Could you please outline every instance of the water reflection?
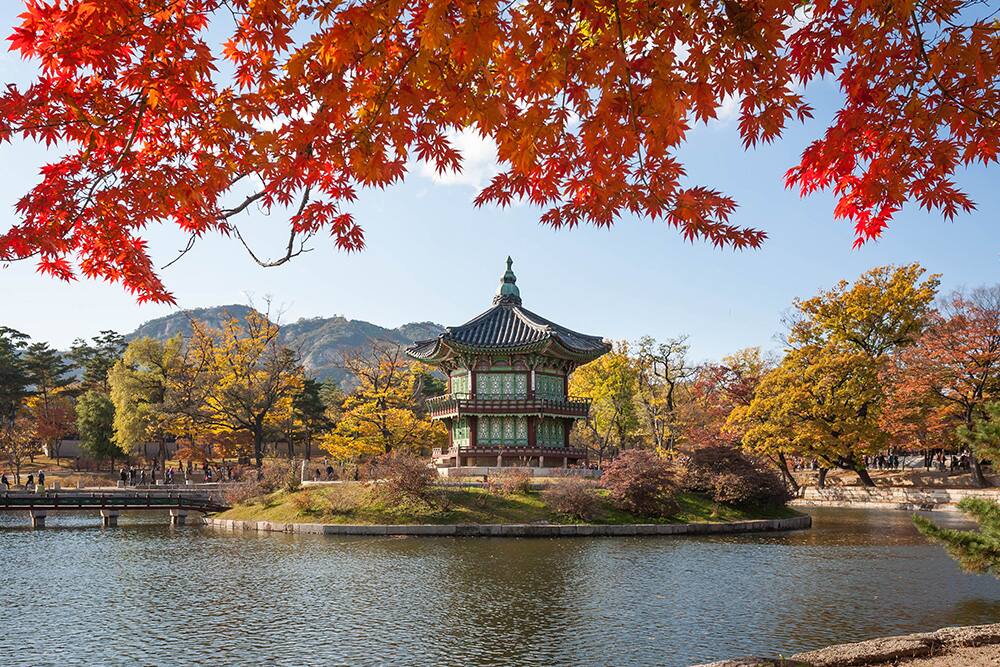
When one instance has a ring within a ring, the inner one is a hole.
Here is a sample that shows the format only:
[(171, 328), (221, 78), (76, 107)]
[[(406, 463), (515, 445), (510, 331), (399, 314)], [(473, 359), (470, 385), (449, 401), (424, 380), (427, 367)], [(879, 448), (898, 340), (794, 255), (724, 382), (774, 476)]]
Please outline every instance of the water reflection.
[[(1000, 582), (963, 574), (939, 548), (927, 545), (913, 530), (907, 513), (823, 509), (814, 511), (815, 529), (797, 533), (683, 538), (586, 539), (455, 539), (308, 537), (225, 533), (191, 527), (178, 529), (124, 515), (119, 529), (98, 529), (95, 517), (59, 516), (43, 531), (23, 530), (24, 517), (0, 517), (0, 590), (6, 592), (0, 610), (0, 649), (3, 655), (38, 656), (69, 663), (138, 663), (480, 665), (679, 665), (741, 654), (793, 652), (834, 642), (1000, 619)], [(934, 514), (937, 521), (961, 522), (959, 515)], [(59, 628), (57, 637), (39, 628)]]

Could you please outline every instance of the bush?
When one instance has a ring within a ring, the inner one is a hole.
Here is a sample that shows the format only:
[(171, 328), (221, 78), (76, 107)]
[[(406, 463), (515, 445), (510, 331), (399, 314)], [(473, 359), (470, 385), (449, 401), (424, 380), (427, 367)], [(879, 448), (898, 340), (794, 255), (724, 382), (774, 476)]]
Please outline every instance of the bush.
[(495, 495), (508, 495), (521, 494), (529, 492), (531, 487), (532, 477), (531, 472), (522, 468), (510, 468), (487, 476), (485, 483), (485, 488), (487, 492)]
[(285, 459), (266, 462), (262, 468), (260, 484), (264, 493), (272, 493), (279, 490), (293, 492), (301, 488), (301, 481), (299, 469), (293, 462)]
[(668, 461), (653, 452), (645, 450), (628, 450), (617, 457), (605, 468), (601, 480), (602, 485), (607, 489), (611, 498), (619, 508), (636, 514), (651, 516), (662, 516), (667, 513), (673, 505), (672, 500), (677, 490), (674, 473)]
[(369, 484), (372, 491), (390, 504), (397, 505), (410, 500), (422, 502), (429, 506), (434, 506), (433, 497), (433, 485), (437, 478), (437, 474), (435, 470), (427, 466), (426, 462), (417, 457), (408, 454), (394, 452), (378, 458), (371, 470), (374, 480)]
[(298, 470), (291, 461), (283, 460), (266, 462), (259, 472), (251, 470), (244, 472), (240, 471), (236, 474), (241, 481), (235, 484), (225, 486), (223, 496), (228, 504), (232, 505), (252, 503), (262, 497), (280, 490), (294, 492), (301, 488), (301, 482)]
[(551, 510), (581, 520), (591, 520), (597, 516), (599, 503), (595, 484), (591, 481), (580, 477), (565, 477), (547, 487), (542, 493), (543, 500)]
[(736, 448), (723, 445), (714, 445), (693, 450), (682, 465), (682, 486), (687, 490), (707, 494), (716, 502), (740, 505), (745, 504), (781, 504), (789, 499), (788, 489), (778, 474), (758, 463)]

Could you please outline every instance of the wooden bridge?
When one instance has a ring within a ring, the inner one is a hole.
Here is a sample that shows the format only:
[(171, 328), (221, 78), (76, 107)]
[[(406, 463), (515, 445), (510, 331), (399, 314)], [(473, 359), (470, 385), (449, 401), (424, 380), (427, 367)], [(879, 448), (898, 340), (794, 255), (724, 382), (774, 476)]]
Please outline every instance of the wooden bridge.
[(6, 492), (0, 495), (0, 511), (26, 511), (30, 514), (33, 528), (44, 527), (46, 515), (54, 512), (73, 511), (99, 511), (104, 526), (115, 526), (120, 512), (125, 511), (169, 510), (172, 525), (184, 525), (188, 512), (214, 513), (228, 508), (217, 494), (186, 491), (77, 491)]

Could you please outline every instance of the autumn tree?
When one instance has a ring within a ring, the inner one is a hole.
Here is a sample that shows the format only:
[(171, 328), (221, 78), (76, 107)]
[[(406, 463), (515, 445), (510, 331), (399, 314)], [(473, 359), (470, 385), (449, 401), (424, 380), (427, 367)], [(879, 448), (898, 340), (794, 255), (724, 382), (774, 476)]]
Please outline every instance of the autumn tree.
[[(213, 231), (237, 240), (265, 267), (281, 264), (309, 249), (309, 239), (329, 234), (341, 249), (361, 249), (364, 233), (348, 208), (363, 188), (381, 188), (404, 179), (415, 157), (440, 171), (462, 168), (455, 133), (468, 132), (494, 140), (503, 168), (478, 195), (475, 203), (508, 205), (520, 198), (544, 209), (541, 222), (556, 227), (611, 226), (626, 213), (663, 221), (687, 239), (703, 239), (720, 246), (757, 247), (766, 233), (731, 221), (736, 201), (711, 187), (686, 184), (679, 155), (693, 125), (712, 121), (726, 102), (739, 106), (739, 132), (746, 147), (777, 140), (789, 125), (813, 115), (804, 91), (817, 78), (836, 74), (842, 94), (828, 127), (787, 173), (786, 184), (804, 193), (830, 189), (838, 200), (833, 215), (853, 222), (858, 243), (877, 237), (907, 201), (950, 218), (975, 206), (954, 180), (966, 164), (995, 164), (1000, 150), (999, 37), (991, 4), (940, 0), (891, 5), (845, 1), (806, 5), (790, 0), (655, 4), (607, 0), (488, 2), (273, 0), (122, 0), (114, 2), (24, 0), (25, 10), (9, 38), (11, 49), (40, 66), (30, 86), (9, 85), (0, 96), (0, 140), (44, 141), (55, 153), (36, 186), (17, 203), (18, 221), (0, 235), (0, 261), (34, 258), (42, 271), (68, 280), (78, 272), (122, 283), (142, 300), (172, 301), (150, 258), (146, 230), (167, 221), (190, 236), (184, 251)], [(288, 216), (288, 240), (274, 257), (249, 248), (241, 229), (249, 207)]]
[(147, 442), (156, 442), (158, 446), (157, 459), (166, 462), (166, 443), (169, 437), (177, 434), (175, 428), (180, 420), (180, 400), (173, 395), (184, 358), (183, 338), (179, 335), (165, 341), (146, 337), (136, 339), (129, 343), (122, 357), (111, 368), (108, 374), (110, 397), (114, 405), (114, 440), (118, 447), (128, 453), (133, 453)]
[(68, 374), (72, 367), (64, 359), (62, 354), (43, 342), (35, 342), (24, 348), (23, 361), (31, 380), (32, 396), (26, 405), (33, 420), (36, 438), (47, 447), (50, 454), (59, 460), (61, 440), (72, 431), (75, 418), (72, 401), (64, 392), (73, 379)]
[(114, 405), (107, 395), (95, 389), (91, 389), (79, 397), (76, 404), (76, 426), (80, 439), (81, 448), (98, 461), (109, 460), (113, 471), (115, 459), (126, 455), (114, 442)]
[(263, 465), (264, 443), (268, 431), (276, 428), (291, 411), (293, 398), (301, 392), (303, 372), (297, 353), (281, 344), (279, 338), (279, 326), (271, 321), (267, 314), (251, 310), (243, 321), (231, 317), (223, 325), (221, 331), (214, 331), (197, 322), (193, 322), (193, 333), (189, 345), (193, 350), (187, 361), (193, 369), (183, 381), (187, 386), (182, 392), (188, 416), (197, 427), (223, 433), (246, 433), (252, 440), (252, 451), (258, 468)]
[(6, 420), (0, 424), (0, 456), (10, 467), (13, 472), (15, 484), (20, 484), (20, 474), (22, 468), (29, 458), (37, 452), (37, 443), (34, 426), (30, 418), (24, 413), (11, 420)]
[[(740, 446), (748, 426), (738, 418), (729, 419), (736, 408), (747, 408), (753, 400), (756, 390), (764, 376), (776, 367), (777, 362), (763, 353), (759, 347), (744, 349), (723, 357), (720, 361), (701, 365), (691, 386), (691, 391), (696, 423), (691, 428), (695, 435), (707, 444), (724, 443), (730, 446)], [(778, 468), (787, 485), (795, 492), (798, 488), (798, 484), (791, 472), (787, 457), (789, 450), (775, 442), (757, 454)]]
[(372, 458), (397, 452), (422, 453), (443, 445), (447, 436), (444, 426), (421, 415), (419, 409), (422, 392), (422, 379), (426, 374), (426, 365), (407, 361), (398, 345), (375, 342), (364, 352), (345, 353), (342, 367), (358, 380), (358, 386), (343, 402), (339, 419), (333, 430), (323, 436), (320, 446), (337, 460), (344, 461)]
[(636, 361), (630, 356), (628, 344), (623, 341), (616, 344), (612, 351), (579, 368), (570, 376), (569, 393), (592, 401), (588, 418), (580, 427), (584, 444), (596, 454), (599, 464), (619, 451), (626, 450), (632, 443), (641, 424), (637, 402), (639, 390), (639, 375)]
[[(903, 431), (929, 431), (937, 437), (936, 448), (953, 444), (956, 429), (973, 430), (977, 418), (987, 417), (984, 407), (989, 400), (1000, 397), (1000, 285), (953, 294), (943, 301), (937, 314), (913, 345), (902, 350), (893, 361), (886, 376), (890, 398), (888, 414)], [(977, 485), (985, 486), (987, 482), (980, 462), (987, 454), (974, 448), (973, 477)]]
[(780, 365), (764, 377), (749, 405), (735, 409), (729, 425), (742, 429), (744, 446), (757, 454), (795, 453), (818, 460), (826, 467), (839, 467), (855, 471), (865, 486), (875, 485), (864, 465), (864, 456), (879, 451), (889, 439), (879, 425), (886, 394), (879, 376), (894, 354), (915, 342), (929, 322), (938, 284), (937, 276), (924, 277), (924, 270), (917, 264), (899, 267), (879, 267), (862, 274), (853, 284), (846, 281), (807, 300), (796, 300), (786, 339), (788, 351)]
[(687, 398), (688, 384), (697, 371), (687, 358), (689, 347), (686, 336), (674, 337), (660, 343), (651, 337), (647, 336), (640, 339), (636, 357), (638, 376), (637, 400), (644, 432), (651, 441), (653, 447), (663, 452), (675, 449), (682, 436), (681, 403)]

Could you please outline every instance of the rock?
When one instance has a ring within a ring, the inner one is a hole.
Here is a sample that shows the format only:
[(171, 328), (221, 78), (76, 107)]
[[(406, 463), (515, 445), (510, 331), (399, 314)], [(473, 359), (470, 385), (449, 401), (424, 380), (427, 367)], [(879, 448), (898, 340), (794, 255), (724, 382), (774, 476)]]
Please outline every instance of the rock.
[(986, 625), (943, 628), (933, 633), (934, 637), (946, 647), (967, 647), (1000, 644), (1000, 624), (990, 624)]
[(920, 633), (909, 635), (876, 639), (856, 643), (840, 645), (793, 655), (792, 659), (807, 663), (815, 667), (843, 667), (873, 665), (904, 659), (929, 656), (940, 651), (942, 644), (933, 633)]

